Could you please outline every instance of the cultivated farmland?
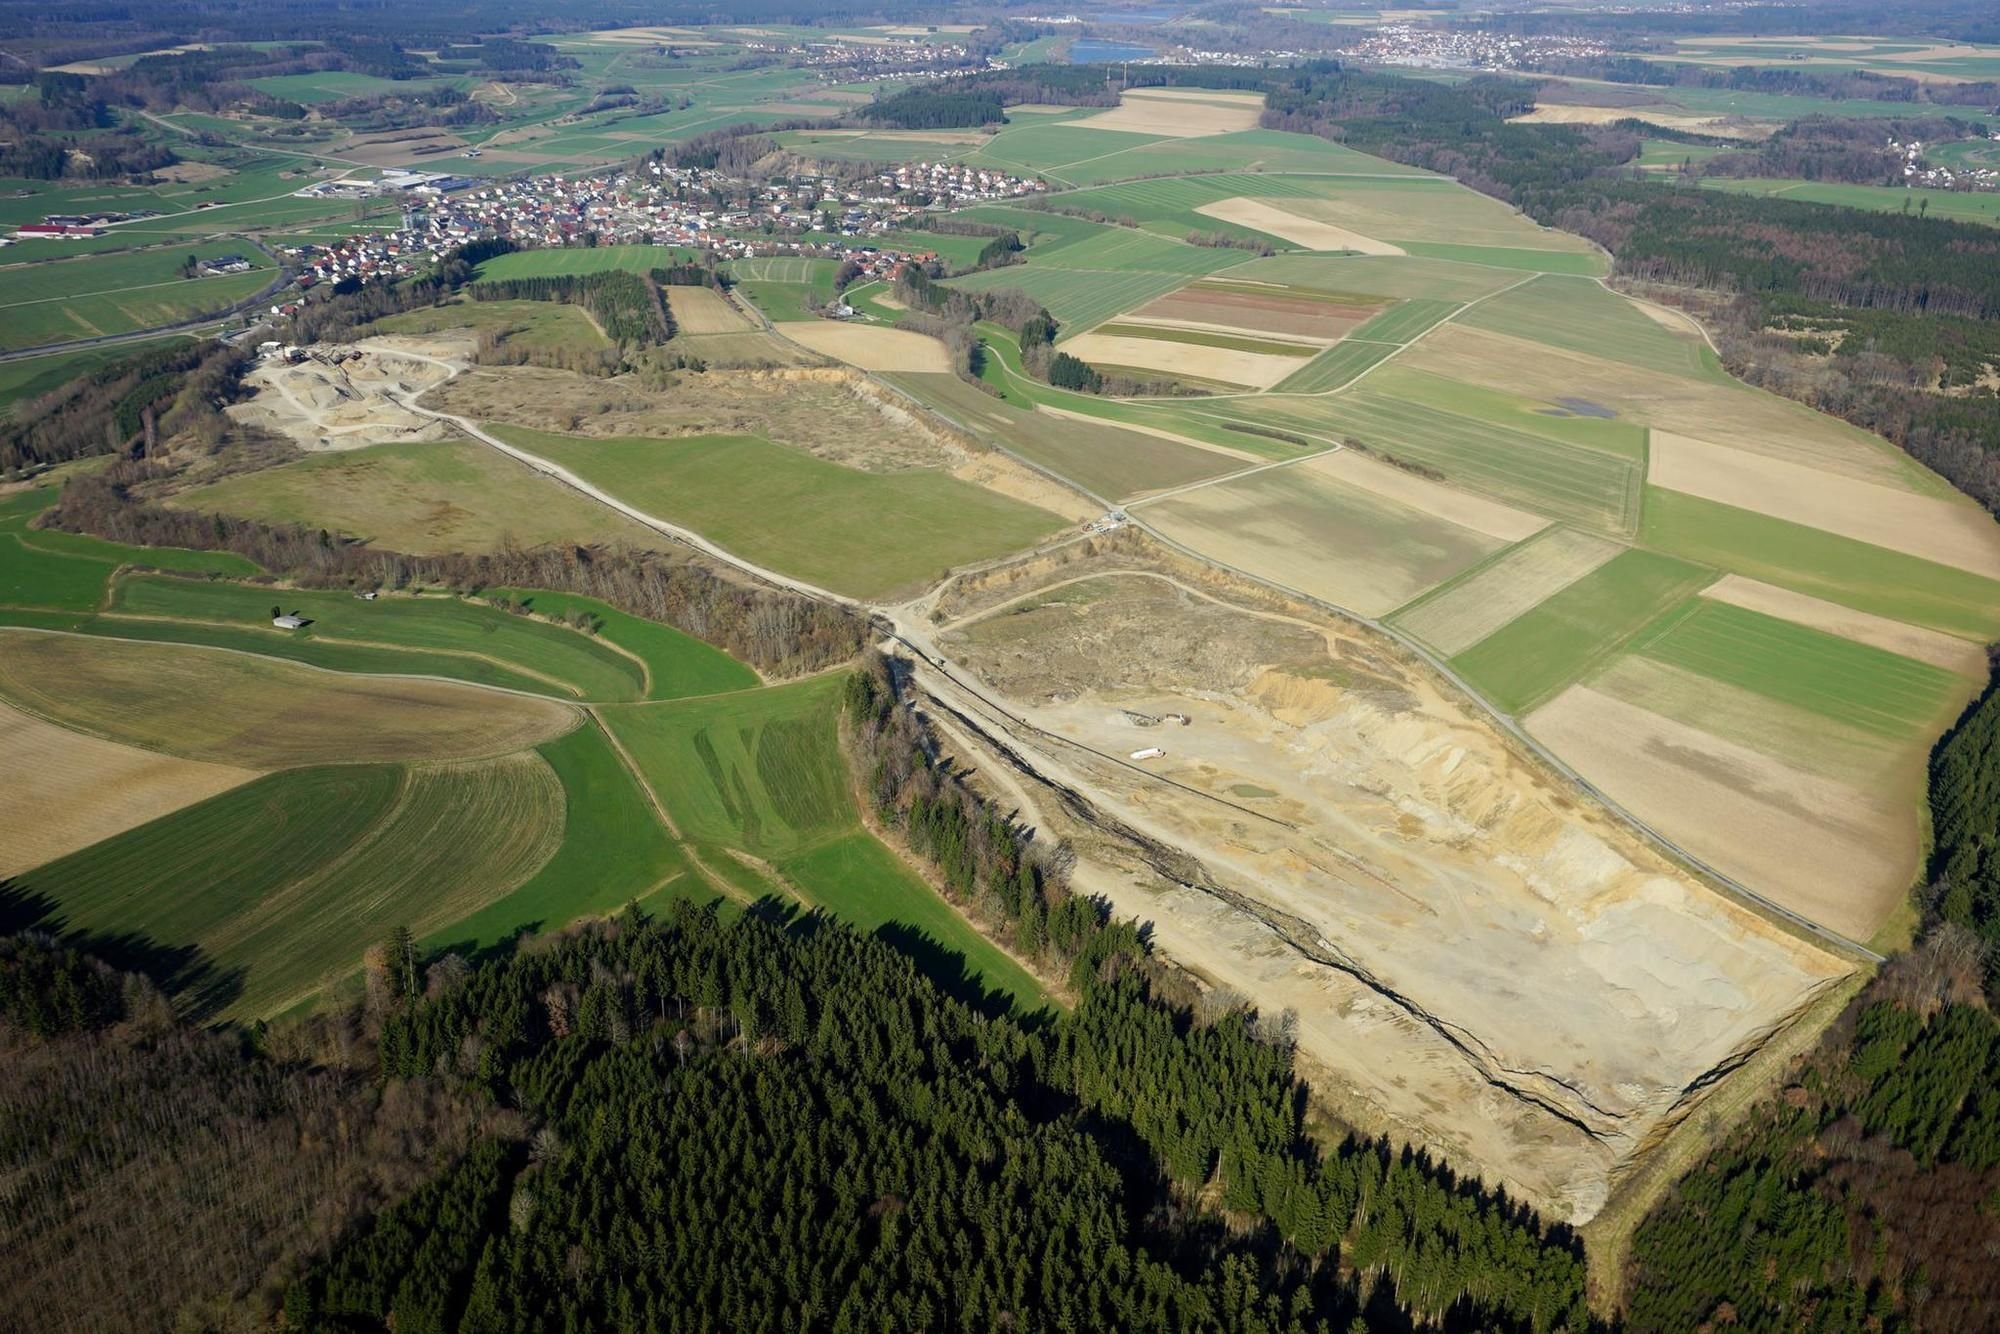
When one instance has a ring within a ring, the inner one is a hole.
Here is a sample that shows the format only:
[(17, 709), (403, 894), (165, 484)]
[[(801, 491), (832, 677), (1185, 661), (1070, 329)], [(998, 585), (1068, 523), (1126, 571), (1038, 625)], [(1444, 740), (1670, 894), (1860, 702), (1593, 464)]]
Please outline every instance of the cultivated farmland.
[(1392, 619), (1399, 627), (1448, 657), (1466, 650), (1557, 593), (1596, 570), (1625, 549), (1608, 539), (1560, 526), (1537, 540), (1515, 547), (1498, 560), (1400, 610)]
[(176, 495), (171, 502), (179, 507), (328, 530), (337, 534), (363, 537), (384, 548), (416, 554), (492, 551), (508, 546), (530, 549), (552, 543), (654, 545), (659, 539), (651, 530), (533, 474), (532, 470), (483, 444), (457, 440), (379, 445), (317, 455), (274, 468), (239, 474)]
[(249, 768), (397, 760), (478, 758), (506, 754), (547, 740), (577, 725), (576, 711), (551, 701), (500, 695), (443, 681), (373, 679), (326, 672), (249, 654), (170, 644), (152, 644), (4, 629), (0, 634), (0, 698), (28, 712), (90, 734), (179, 756)]
[(876, 597), (939, 577), (949, 567), (1027, 546), (1063, 526), (1058, 516), (937, 472), (869, 473), (821, 461), (806, 453), (753, 437), (707, 437), (668, 441), (637, 439), (589, 440), (507, 427), (494, 428), (511, 442), (572, 471), (650, 513), (690, 527), (746, 558), (853, 596)]
[(1348, 487), (1315, 470), (1297, 466), (1273, 469), (1187, 491), (1141, 507), (1138, 512), (1167, 535), (1245, 571), (1367, 615), (1381, 615), (1474, 564), (1504, 544), (1498, 540), (1392, 500)]

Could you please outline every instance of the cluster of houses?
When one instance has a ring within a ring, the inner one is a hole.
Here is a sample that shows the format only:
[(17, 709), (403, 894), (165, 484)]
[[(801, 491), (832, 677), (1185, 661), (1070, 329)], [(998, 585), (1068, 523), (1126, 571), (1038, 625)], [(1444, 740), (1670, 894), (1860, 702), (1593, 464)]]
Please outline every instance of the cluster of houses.
[[(902, 196), (914, 196), (923, 201), (922, 207), (935, 209), (964, 206), (982, 202), (1006, 200), (1046, 192), (1046, 181), (1032, 180), (956, 162), (921, 162), (901, 164), (876, 177), (877, 197), (867, 202), (880, 207), (893, 207)], [(849, 191), (842, 198), (853, 201), (857, 192)], [(893, 195), (880, 194), (884, 191), (894, 191)]]
[[(1954, 168), (1948, 165), (1927, 163), (1924, 157), (1924, 142), (1915, 140), (1904, 143), (1889, 137), (1885, 151), (1901, 160), (1904, 184), (1913, 187), (1921, 186), (1952, 190), (2000, 190), (2000, 170), (1986, 167), (1966, 167)], [(2000, 132), (1988, 132), (1991, 140), (2000, 141)]]
[(1493, 70), (1533, 69), (1553, 60), (1606, 57), (1612, 49), (1604, 43), (1580, 36), (1564, 34), (1518, 36), (1483, 30), (1435, 27), (1406, 23), (1387, 23), (1357, 38), (1339, 49), (1343, 53), (1374, 64), (1421, 68)]

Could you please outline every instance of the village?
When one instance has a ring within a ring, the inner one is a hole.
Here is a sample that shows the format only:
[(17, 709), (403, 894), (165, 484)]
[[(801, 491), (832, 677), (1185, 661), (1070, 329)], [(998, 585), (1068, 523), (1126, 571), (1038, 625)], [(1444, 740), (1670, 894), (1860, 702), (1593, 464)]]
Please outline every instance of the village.
[(810, 170), (754, 182), (715, 171), (651, 161), (641, 171), (622, 168), (595, 174), (470, 183), (473, 188), (439, 189), (438, 178), (416, 173), (390, 174), (406, 201), (399, 226), (323, 246), (301, 245), (280, 252), (298, 269), (300, 288), (346, 280), (383, 281), (409, 276), (471, 241), (500, 237), (525, 248), (636, 244), (678, 245), (726, 259), (794, 255), (857, 261), (869, 273), (920, 255), (918, 251), (876, 243), (883, 236), (920, 229), (930, 217), (975, 203), (1017, 199), (1046, 192), (1047, 183), (958, 163), (926, 162), (859, 168), (850, 176)]

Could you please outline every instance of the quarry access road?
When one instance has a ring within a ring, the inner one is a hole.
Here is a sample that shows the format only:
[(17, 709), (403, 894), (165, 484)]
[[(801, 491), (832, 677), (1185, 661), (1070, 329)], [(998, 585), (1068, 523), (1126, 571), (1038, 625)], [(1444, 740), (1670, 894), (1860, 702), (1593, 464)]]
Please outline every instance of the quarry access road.
[[(711, 542), (693, 530), (651, 514), (616, 497), (557, 464), (496, 437), (465, 417), (424, 407), (417, 401), (421, 391), (390, 391), (406, 408), (420, 415), (448, 423), (474, 439), (567, 486), (589, 498), (714, 559), (769, 584), (812, 598), (856, 609), (867, 608), (860, 601), (754, 563)], [(398, 348), (396, 355), (442, 367), (455, 376), (467, 369), (467, 364)]]

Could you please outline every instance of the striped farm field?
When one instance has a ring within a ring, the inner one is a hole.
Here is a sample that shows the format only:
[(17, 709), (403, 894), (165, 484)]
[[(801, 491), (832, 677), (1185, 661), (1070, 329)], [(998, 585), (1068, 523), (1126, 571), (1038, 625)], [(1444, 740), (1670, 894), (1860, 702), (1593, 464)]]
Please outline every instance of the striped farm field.
[(1463, 652), (1557, 593), (1584, 578), (1626, 549), (1605, 538), (1558, 526), (1514, 548), (1499, 558), (1398, 612), (1392, 622), (1448, 657)]
[(1505, 712), (1521, 714), (1593, 672), (1667, 609), (1692, 596), (1713, 574), (1712, 570), (1651, 552), (1634, 549), (1622, 552), (1584, 578), (1562, 589), (1450, 660), (1453, 668)]
[(133, 932), (164, 946), (196, 947), (215, 971), (216, 992), (206, 997), (225, 1017), (268, 1018), (309, 997), (324, 981), (356, 970), (363, 952), (397, 925), (421, 934), (468, 914), (527, 879), (552, 856), (562, 828), (562, 789), (542, 757), (531, 752), (472, 764), (362, 765), (301, 769), (273, 775), (129, 831), (29, 873), (22, 887), (51, 899), (72, 928)]
[(1339, 389), (1367, 370), (1383, 361), (1396, 350), (1393, 345), (1371, 342), (1341, 342), (1321, 353), (1295, 373), (1274, 387), (1280, 393), (1317, 394)]
[(1355, 339), (1397, 343), (1407, 343), (1450, 316), (1460, 308), (1460, 303), (1442, 300), (1415, 298), (1402, 300), (1356, 329), (1350, 336)]
[(1633, 640), (1632, 652), (1888, 737), (1926, 739), (1942, 726), (1966, 695), (1966, 680), (1951, 671), (1799, 624), (1712, 599), (1700, 599), (1668, 616)]
[(1095, 327), (1094, 334), (1156, 340), (1282, 357), (1309, 358), (1319, 350), (1309, 345), (1221, 333), (1202, 329), (1180, 328), (1163, 325), (1111, 322)]
[(579, 275), (613, 271), (643, 272), (671, 265), (689, 254), (686, 250), (664, 245), (619, 245), (591, 247), (561, 247), (520, 251), (496, 257), (481, 264), (478, 270), (478, 280), (496, 280), (531, 277)]
[(1711, 370), (1706, 345), (1692, 329), (1672, 330), (1646, 314), (1635, 303), (1588, 278), (1544, 276), (1488, 299), (1467, 311), (1459, 321), (1469, 327), (1511, 335), (1625, 364), (1674, 375), (1705, 378), (1721, 374)]
[(318, 764), (491, 757), (541, 744), (577, 725), (578, 711), (550, 700), (500, 694), (445, 681), (376, 679), (323, 671), (244, 652), (15, 630), (0, 631), (0, 696), (21, 709), (77, 731), (188, 758), (259, 769)]
[(1132, 229), (1116, 228), (1029, 260), (1030, 266), (1103, 271), (1138, 270), (1199, 276), (1243, 262), (1241, 252), (1193, 245)]
[(777, 256), (734, 260), (728, 266), (728, 271), (738, 282), (770, 282), (803, 284), (817, 282), (822, 272), (830, 273), (833, 267), (829, 261), (793, 256)]
[[(280, 654), (279, 645), (304, 642), (409, 650), (429, 657), (409, 671), (477, 678), (479, 663), (497, 665), (528, 681), (536, 693), (581, 700), (617, 701), (641, 698), (645, 686), (643, 665), (579, 631), (526, 618), (454, 597), (418, 597), (388, 594), (369, 602), (345, 592), (290, 589), (137, 575), (119, 581), (111, 604), (114, 616), (208, 623), (257, 632)], [(270, 624), (274, 604), (309, 620), (303, 631), (277, 631)]]
[(986, 291), (1009, 288), (1023, 291), (1044, 306), (1069, 331), (1080, 331), (1102, 321), (1118, 316), (1184, 285), (1186, 274), (1149, 271), (1096, 271), (1025, 264), (1000, 268), (950, 280), (946, 285), (972, 291)]
[(1264, 412), (1276, 422), (1294, 422), (1333, 436), (1355, 435), (1378, 450), (1440, 470), (1448, 481), (1551, 516), (1619, 534), (1629, 534), (1638, 522), (1642, 479), (1638, 462), (1412, 401), (1374, 389), (1372, 382), (1337, 397), (1273, 399)]

